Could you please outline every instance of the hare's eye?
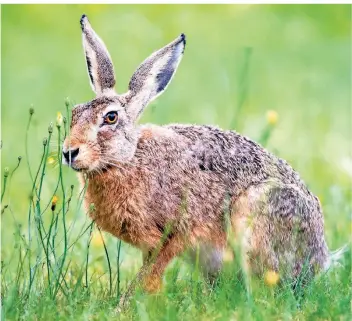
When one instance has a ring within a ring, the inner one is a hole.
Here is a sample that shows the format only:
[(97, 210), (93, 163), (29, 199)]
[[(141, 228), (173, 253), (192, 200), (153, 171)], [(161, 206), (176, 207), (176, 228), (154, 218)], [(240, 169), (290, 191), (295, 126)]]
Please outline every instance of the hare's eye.
[(112, 112), (108, 112), (104, 117), (104, 124), (110, 124), (108, 125), (115, 124), (117, 122), (118, 118), (118, 113), (115, 111), (110, 111)]

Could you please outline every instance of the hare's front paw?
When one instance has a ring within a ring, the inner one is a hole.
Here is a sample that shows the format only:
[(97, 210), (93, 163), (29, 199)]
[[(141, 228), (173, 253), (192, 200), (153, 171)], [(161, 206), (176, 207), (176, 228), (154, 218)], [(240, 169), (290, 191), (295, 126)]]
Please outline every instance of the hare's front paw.
[(122, 295), (116, 308), (117, 315), (118, 314), (122, 313), (127, 310), (130, 304), (130, 300), (132, 296), (132, 292), (131, 294), (127, 289)]
[(141, 278), (142, 280), (142, 286), (144, 291), (148, 293), (156, 293), (160, 291), (162, 286), (162, 278), (158, 276), (152, 274), (148, 274), (144, 276), (144, 277), (140, 275), (133, 281), (131, 283), (127, 289), (122, 295), (119, 301), (116, 311), (119, 314), (127, 310), (128, 309), (132, 298), (136, 290), (136, 288)]
[(128, 309), (130, 302), (130, 301), (134, 294), (137, 286), (138, 280), (138, 274), (137, 277), (133, 280), (131, 282), (128, 286), (127, 288), (122, 294), (120, 298), (119, 302), (117, 306), (117, 313), (120, 313)]
[(162, 279), (158, 276), (151, 274), (149, 274), (145, 276), (143, 280), (143, 288), (146, 292), (151, 293), (156, 293), (160, 291), (162, 286)]

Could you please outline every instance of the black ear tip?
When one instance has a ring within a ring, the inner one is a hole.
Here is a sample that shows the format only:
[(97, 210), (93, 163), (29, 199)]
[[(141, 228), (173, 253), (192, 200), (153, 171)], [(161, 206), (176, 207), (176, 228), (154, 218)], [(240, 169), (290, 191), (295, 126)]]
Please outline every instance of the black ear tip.
[(81, 17), (80, 22), (82, 28), (83, 28), (85, 20), (87, 19), (87, 17), (84, 13)]
[(182, 32), (180, 36), (181, 41), (185, 47), (186, 44), (186, 35), (183, 33)]

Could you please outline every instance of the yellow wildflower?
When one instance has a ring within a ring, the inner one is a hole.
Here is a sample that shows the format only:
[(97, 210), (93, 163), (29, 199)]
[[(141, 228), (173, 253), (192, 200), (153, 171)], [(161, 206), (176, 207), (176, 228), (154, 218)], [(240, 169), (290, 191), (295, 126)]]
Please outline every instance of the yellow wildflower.
[(266, 114), (266, 117), (268, 124), (273, 125), (275, 125), (278, 121), (278, 113), (274, 110), (268, 110)]
[(58, 201), (58, 198), (55, 194), (52, 199), (51, 210), (54, 211), (56, 207), (56, 205)]
[(49, 158), (48, 156), (47, 162), (49, 165), (53, 165), (55, 163), (55, 159), (51, 156)]
[(278, 283), (279, 279), (280, 278), (278, 273), (274, 271), (270, 270), (265, 273), (264, 279), (265, 283), (269, 286), (274, 286)]
[(99, 232), (100, 231), (96, 231), (92, 233), (91, 244), (95, 247), (101, 247), (103, 245), (103, 241), (102, 237)]

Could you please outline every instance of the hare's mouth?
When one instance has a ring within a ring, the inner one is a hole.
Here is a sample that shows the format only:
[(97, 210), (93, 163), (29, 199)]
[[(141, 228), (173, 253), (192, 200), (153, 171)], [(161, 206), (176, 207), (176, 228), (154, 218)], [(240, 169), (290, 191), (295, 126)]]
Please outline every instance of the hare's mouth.
[(70, 166), (74, 171), (79, 172), (85, 172), (90, 170), (87, 168), (76, 167), (75, 165), (71, 164)]
[(64, 161), (63, 164), (66, 165), (72, 169), (77, 172), (80, 172), (89, 171), (89, 168), (87, 167), (76, 166), (78, 165), (74, 163), (76, 162), (70, 162)]
[(103, 173), (107, 172), (111, 167), (112, 166), (106, 166), (102, 168), (93, 168), (93, 169), (86, 167), (78, 167), (73, 164), (70, 165), (70, 166), (74, 171), (79, 172), (87, 173), (88, 174)]

